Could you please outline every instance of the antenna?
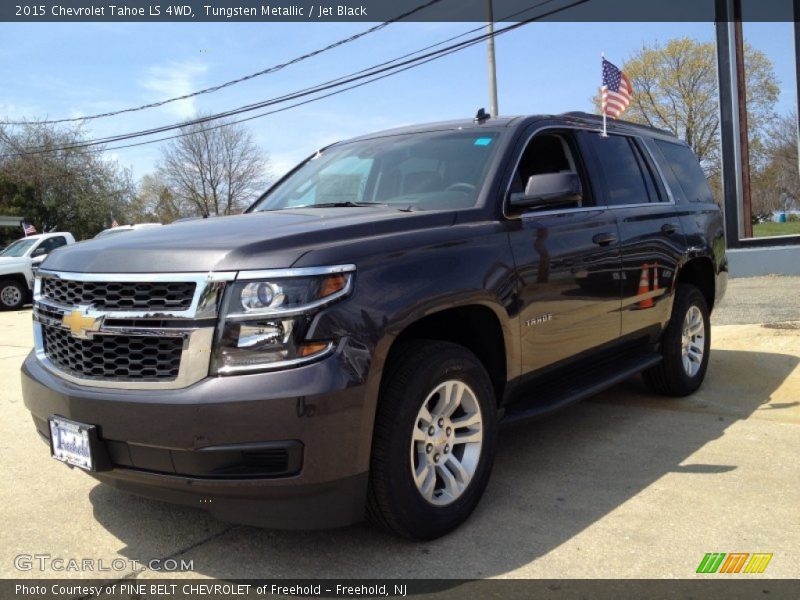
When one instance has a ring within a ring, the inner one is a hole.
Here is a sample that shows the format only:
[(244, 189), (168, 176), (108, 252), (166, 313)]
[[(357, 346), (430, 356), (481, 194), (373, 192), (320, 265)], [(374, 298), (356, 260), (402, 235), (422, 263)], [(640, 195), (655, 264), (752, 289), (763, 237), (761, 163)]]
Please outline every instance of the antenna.
[(474, 118), (475, 123), (481, 124), (489, 119), (490, 115), (486, 113), (485, 108), (481, 107), (478, 110)]

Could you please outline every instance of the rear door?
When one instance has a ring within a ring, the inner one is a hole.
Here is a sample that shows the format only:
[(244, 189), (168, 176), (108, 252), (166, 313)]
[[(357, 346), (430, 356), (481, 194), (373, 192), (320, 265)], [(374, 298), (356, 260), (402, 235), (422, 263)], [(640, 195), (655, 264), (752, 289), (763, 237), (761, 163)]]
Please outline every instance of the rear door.
[(591, 167), (597, 171), (596, 178), (601, 184), (600, 197), (616, 216), (621, 241), (622, 333), (623, 339), (644, 337), (654, 341), (670, 316), (672, 304), (672, 284), (679, 257), (683, 254), (685, 242), (676, 208), (669, 191), (664, 185), (648, 149), (639, 137), (610, 134), (605, 137), (593, 132), (586, 132), (582, 139), (592, 156)]
[(620, 257), (615, 214), (597, 200), (582, 159), (574, 130), (545, 129), (528, 140), (520, 154), (509, 192), (522, 191), (529, 175), (574, 171), (581, 177), (583, 198), (581, 202), (555, 209), (531, 209), (519, 215), (510, 234), (510, 238), (519, 278), (519, 311), (521, 334), (522, 375), (527, 375), (566, 360), (580, 357), (592, 350), (616, 342), (620, 333)]

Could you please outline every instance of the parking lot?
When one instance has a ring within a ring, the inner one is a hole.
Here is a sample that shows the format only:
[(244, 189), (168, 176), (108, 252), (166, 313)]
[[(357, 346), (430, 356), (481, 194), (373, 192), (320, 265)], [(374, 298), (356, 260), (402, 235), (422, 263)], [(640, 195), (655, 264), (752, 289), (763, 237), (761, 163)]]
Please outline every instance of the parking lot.
[[(269, 531), (217, 522), (203, 512), (141, 499), (101, 485), (89, 477), (52, 460), (36, 433), (21, 399), (18, 369), (31, 344), (30, 310), (0, 314), (0, 459), (3, 474), (0, 513), (0, 577), (64, 577), (62, 571), (17, 570), (14, 557), (21, 554), (46, 554), (64, 558), (139, 561), (173, 558), (193, 561), (194, 571), (183, 575), (227, 578), (331, 577), (344, 578), (389, 577), (690, 578), (707, 552), (767, 552), (775, 555), (762, 577), (800, 578), (800, 293), (800, 278), (767, 277), (731, 281), (727, 297), (713, 318), (712, 355), (708, 378), (698, 394), (679, 400), (649, 396), (638, 377), (547, 419), (503, 429), (493, 477), (483, 501), (467, 524), (446, 538), (423, 544), (394, 539), (366, 525), (321, 532)], [(113, 574), (116, 578), (135, 574), (133, 565)], [(108, 577), (108, 572), (80, 575)]]

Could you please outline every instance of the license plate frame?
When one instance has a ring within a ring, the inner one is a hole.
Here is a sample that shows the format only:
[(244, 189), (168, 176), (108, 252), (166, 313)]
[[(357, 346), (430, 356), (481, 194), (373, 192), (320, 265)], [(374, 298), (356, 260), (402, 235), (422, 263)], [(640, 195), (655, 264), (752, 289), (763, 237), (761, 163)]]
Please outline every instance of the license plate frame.
[(97, 458), (98, 439), (96, 426), (71, 420), (57, 415), (53, 415), (47, 419), (50, 432), (50, 443), (51, 457), (72, 467), (77, 467), (87, 471), (97, 471)]

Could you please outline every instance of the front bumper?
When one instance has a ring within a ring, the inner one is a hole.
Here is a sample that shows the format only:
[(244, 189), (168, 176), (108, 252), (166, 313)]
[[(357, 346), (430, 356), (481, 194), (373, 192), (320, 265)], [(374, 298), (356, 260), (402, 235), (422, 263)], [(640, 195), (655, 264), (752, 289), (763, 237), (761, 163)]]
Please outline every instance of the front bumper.
[(314, 528), (344, 526), (363, 519), (374, 407), (361, 376), (354, 371), (341, 348), (336, 354), (319, 362), (287, 371), (225, 377), (207, 378), (187, 388), (171, 390), (127, 390), (86, 387), (66, 381), (42, 367), (32, 352), (22, 366), (22, 388), (25, 405), (31, 412), (39, 435), (49, 440), (48, 416), (57, 415), (96, 426), (110, 468), (90, 473), (99, 480), (123, 490), (165, 501), (203, 508), (221, 520), (274, 528)]

